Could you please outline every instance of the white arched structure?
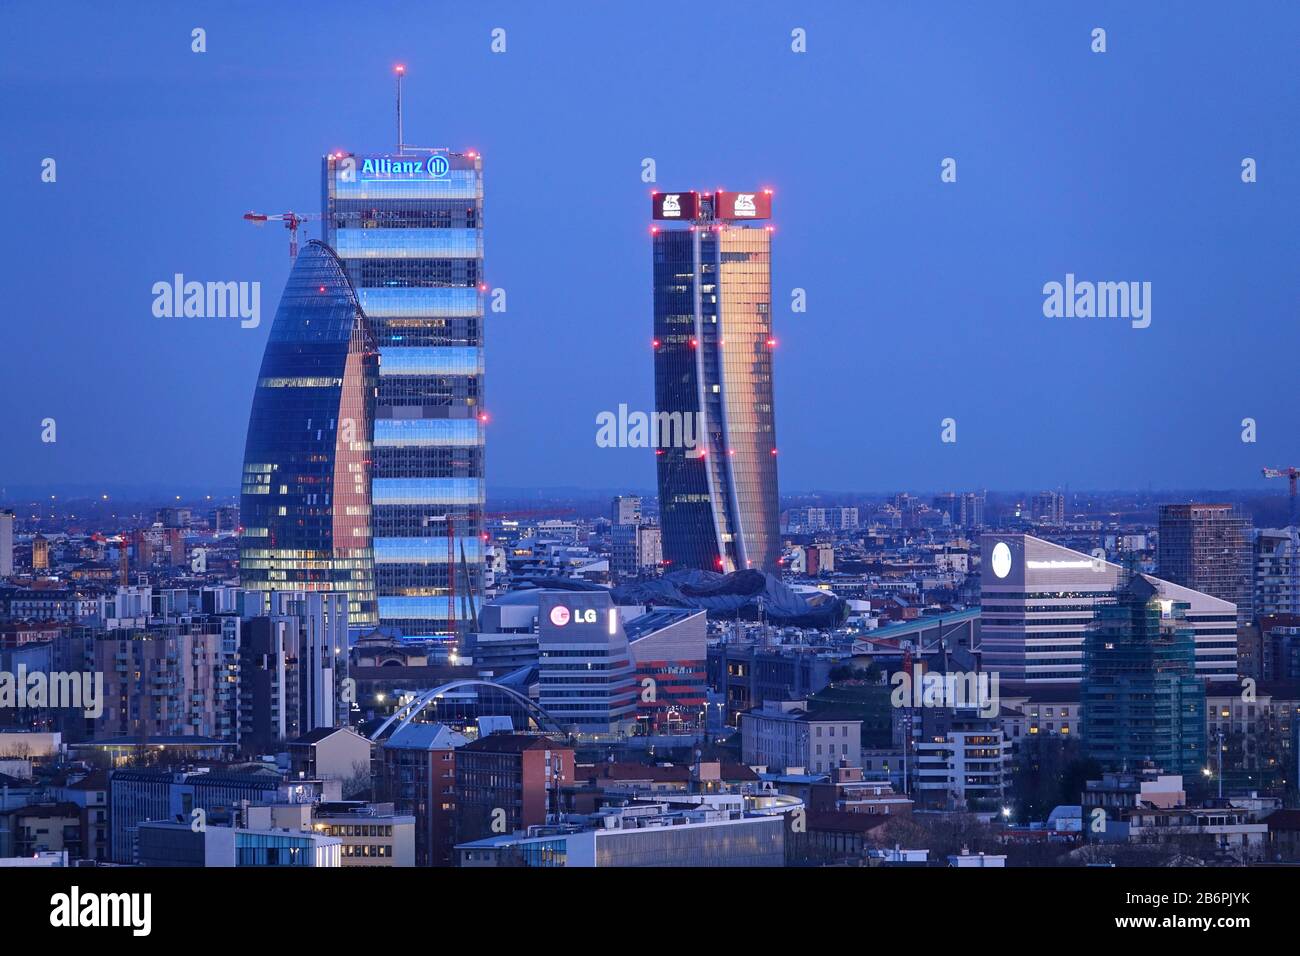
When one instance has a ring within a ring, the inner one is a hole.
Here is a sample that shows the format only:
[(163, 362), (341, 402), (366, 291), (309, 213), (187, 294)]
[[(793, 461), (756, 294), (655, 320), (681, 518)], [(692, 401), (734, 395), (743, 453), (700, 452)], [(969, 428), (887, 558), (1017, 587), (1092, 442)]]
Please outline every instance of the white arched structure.
[(528, 697), (507, 686), (480, 678), (465, 678), (451, 681), (417, 694), (397, 708), (371, 735), (370, 740), (376, 741), (409, 724), (429, 705), (448, 694), (463, 688), (483, 687), (503, 694), (515, 703), (545, 731), (560, 732), (560, 727), (550, 715)]

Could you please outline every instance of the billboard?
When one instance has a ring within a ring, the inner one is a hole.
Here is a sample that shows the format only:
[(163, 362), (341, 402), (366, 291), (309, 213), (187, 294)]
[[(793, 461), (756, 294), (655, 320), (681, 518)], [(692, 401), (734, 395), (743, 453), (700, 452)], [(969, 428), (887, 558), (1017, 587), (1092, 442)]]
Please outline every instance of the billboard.
[(699, 214), (699, 194), (690, 190), (685, 192), (656, 192), (652, 194), (652, 218), (656, 220), (695, 220)]
[(767, 219), (771, 217), (771, 190), (762, 190), (750, 192), (721, 191), (716, 192), (714, 203), (715, 218), (724, 220)]

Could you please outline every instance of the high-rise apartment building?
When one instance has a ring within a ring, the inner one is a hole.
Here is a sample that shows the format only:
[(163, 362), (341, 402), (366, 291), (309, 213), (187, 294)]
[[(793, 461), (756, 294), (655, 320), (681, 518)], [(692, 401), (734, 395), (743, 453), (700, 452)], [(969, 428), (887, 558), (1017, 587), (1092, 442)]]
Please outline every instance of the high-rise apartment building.
[[(772, 370), (771, 231), (748, 222), (770, 217), (771, 191), (747, 193), (656, 193), (653, 197), (653, 253), (656, 449), (663, 548), (668, 570), (692, 568), (726, 572), (747, 569), (776, 570), (780, 555)], [(694, 443), (675, 439), (685, 432), (695, 436)]]
[(642, 517), (642, 502), (640, 496), (625, 496), (621, 495), (614, 498), (611, 505), (611, 521), (614, 526), (640, 524)]
[(478, 154), (406, 148), (393, 155), (330, 154), (323, 159), (323, 212), (325, 237), (342, 261), (376, 334), (380, 359), (374, 442), (373, 515), (379, 622), (411, 638), (452, 641), (465, 632), (473, 594), (481, 604), (483, 576), (484, 426), (482, 167)]
[[(244, 524), (240, 555), (241, 584), (245, 589), (267, 591), (325, 591), (346, 593), (352, 626), (362, 629), (377, 624), (372, 546), (370, 487), (372, 415), (377, 376), (377, 353), (371, 331), (339, 259), (326, 245), (313, 240), (298, 254), (272, 325), (253, 399), (244, 458), (241, 513)], [(182, 531), (175, 530), (176, 539), (183, 557)]]
[(1260, 529), (1253, 543), (1253, 613), (1257, 619), (1271, 615), (1300, 613), (1300, 581), (1293, 564), (1300, 549), (1297, 545), (1296, 528), (1291, 527), (1280, 529)]
[(952, 527), (967, 529), (978, 529), (984, 526), (984, 495), (976, 493), (954, 493), (950, 492), (934, 497), (933, 507), (947, 515)]
[(1065, 521), (1065, 496), (1057, 492), (1045, 491), (1034, 495), (1031, 500), (1030, 514), (1033, 519), (1051, 525), (1063, 525)]
[(1239, 623), (1248, 624), (1253, 620), (1251, 523), (1247, 517), (1231, 504), (1189, 503), (1162, 505), (1159, 512), (1158, 570), (1161, 576), (1173, 582), (1234, 603), (1237, 607)]
[(662, 545), (661, 528), (652, 524), (625, 524), (613, 526), (611, 537), (610, 568), (615, 575), (622, 578), (638, 576), (656, 570), (662, 561)]

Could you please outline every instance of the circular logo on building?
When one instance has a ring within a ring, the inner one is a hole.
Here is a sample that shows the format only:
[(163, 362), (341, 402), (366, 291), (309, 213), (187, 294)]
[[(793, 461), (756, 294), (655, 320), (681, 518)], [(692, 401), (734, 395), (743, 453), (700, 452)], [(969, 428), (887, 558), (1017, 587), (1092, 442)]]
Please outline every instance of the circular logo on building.
[(437, 155), (432, 155), (428, 161), (427, 168), (431, 178), (441, 178), (447, 175), (449, 168), (449, 161), (445, 156)]
[(1010, 573), (1012, 562), (1012, 556), (1009, 546), (1004, 542), (998, 542), (993, 548), (991, 556), (991, 564), (994, 574), (999, 578), (1004, 578)]
[(568, 624), (571, 618), (571, 614), (568, 608), (563, 606), (554, 606), (550, 612), (549, 616), (550, 620), (553, 625), (562, 627)]

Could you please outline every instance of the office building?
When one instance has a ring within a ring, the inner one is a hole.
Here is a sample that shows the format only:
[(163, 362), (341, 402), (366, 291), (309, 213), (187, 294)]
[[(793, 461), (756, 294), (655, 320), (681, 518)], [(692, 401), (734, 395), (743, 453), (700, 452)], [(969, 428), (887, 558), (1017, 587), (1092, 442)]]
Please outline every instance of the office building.
[(378, 357), (372, 333), (338, 257), (324, 244), (312, 240), (298, 255), (275, 315), (254, 394), (244, 458), (241, 514), (245, 525), (241, 539), (240, 576), (244, 589), (341, 592), (347, 595), (351, 626), (361, 628), (377, 624), (371, 527), (371, 432)]
[(313, 804), (299, 803), (277, 803), (248, 806), (241, 815), (238, 826), (242, 829), (270, 832), (309, 833), (338, 840), (341, 867), (411, 867), (415, 865), (415, 817), (397, 812), (391, 803), (373, 803), (357, 800), (330, 800)]
[(249, 772), (215, 772), (207, 770), (180, 772), (164, 769), (121, 769), (110, 772), (109, 797), (113, 863), (138, 863), (138, 830), (145, 821), (174, 821), (189, 831), (199, 809), (210, 829), (236, 822), (236, 812), (243, 803), (313, 803), (320, 795), (319, 784), (309, 781), (285, 782), (278, 773), (264, 770)]
[(1232, 505), (1192, 503), (1162, 505), (1159, 512), (1158, 569), (1160, 576), (1175, 583), (1232, 603), (1236, 606), (1239, 624), (1248, 624), (1253, 620), (1251, 523), (1248, 518)]
[(1084, 642), (1082, 693), (1082, 735), (1087, 754), (1108, 771), (1119, 771), (1151, 763), (1166, 772), (1187, 775), (1199, 773), (1206, 764), (1206, 695), (1204, 682), (1196, 675), (1194, 633), (1186, 621), (1187, 603), (1163, 599), (1155, 580), (1136, 574), (1108, 601), (1098, 606)]
[[(984, 669), (998, 672), (1004, 682), (1078, 682), (1082, 677), (1084, 635), (1093, 620), (1096, 607), (1110, 600), (1121, 583), (1124, 568), (1099, 556), (1092, 556), (1025, 534), (986, 534), (981, 537), (981, 641)], [(1207, 679), (1235, 678), (1237, 671), (1237, 610), (1231, 602), (1152, 576), (1162, 600), (1187, 604), (1186, 619), (1194, 634), (1197, 675)]]
[(456, 845), (458, 866), (469, 867), (779, 867), (785, 865), (786, 821), (781, 812), (760, 813), (747, 806), (747, 798), (739, 794), (706, 794), (684, 803), (667, 798), (600, 807), (595, 814), (567, 817), (564, 822), (523, 833), (511, 833)]
[(331, 154), (323, 159), (323, 214), (326, 239), (338, 254), (375, 329), (380, 359), (374, 442), (373, 523), (380, 623), (410, 638), (454, 642), (469, 629), (473, 597), (481, 604), (483, 591), (484, 409), (483, 183), (481, 158), (476, 154), (399, 147), (398, 155)]
[(675, 608), (657, 608), (627, 621), (624, 625), (634, 669), (634, 683), (637, 690), (636, 720), (648, 732), (673, 732), (704, 725), (706, 716), (707, 690), (707, 613), (702, 610)]
[(607, 591), (546, 592), (539, 595), (538, 639), (539, 649), (539, 706), (561, 725), (592, 733), (622, 733), (635, 722), (638, 694), (628, 636), (621, 616)]
[(197, 830), (191, 828), (189, 822), (144, 821), (138, 825), (138, 862), (145, 867), (320, 867), (335, 868), (343, 865), (344, 840), (321, 833), (280, 829), (259, 829), (225, 826), (212, 826)]
[(653, 253), (656, 451), (664, 558), (670, 570), (695, 568), (718, 572), (752, 569), (776, 572), (780, 553), (772, 367), (771, 232), (747, 221), (770, 218), (771, 191), (751, 193), (656, 193), (653, 198)]

